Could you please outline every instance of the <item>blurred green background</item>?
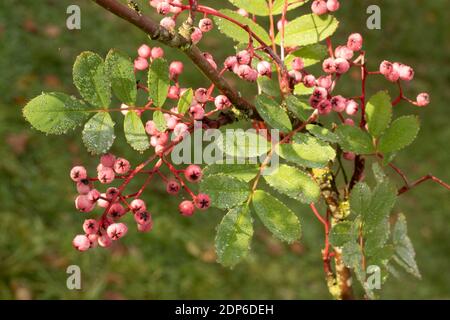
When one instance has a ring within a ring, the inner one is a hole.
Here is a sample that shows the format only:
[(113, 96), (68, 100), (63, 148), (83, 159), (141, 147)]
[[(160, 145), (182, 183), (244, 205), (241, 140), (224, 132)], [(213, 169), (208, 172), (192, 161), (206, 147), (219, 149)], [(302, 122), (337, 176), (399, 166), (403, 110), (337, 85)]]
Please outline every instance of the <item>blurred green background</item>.
[[(258, 223), (249, 258), (231, 271), (215, 263), (214, 246), (215, 228), (222, 216), (222, 212), (211, 210), (188, 219), (181, 218), (176, 209), (178, 199), (166, 196), (162, 188), (156, 185), (145, 194), (155, 218), (155, 230), (147, 235), (133, 232), (110, 250), (94, 250), (81, 254), (71, 248), (71, 238), (80, 231), (84, 216), (76, 212), (73, 206), (75, 191), (67, 173), (74, 163), (83, 163), (93, 172), (98, 160), (89, 156), (82, 145), (79, 131), (67, 136), (45, 136), (32, 129), (23, 119), (21, 109), (26, 102), (43, 91), (61, 91), (77, 94), (70, 78), (73, 61), (81, 51), (92, 50), (104, 55), (112, 46), (134, 55), (138, 45), (149, 41), (143, 33), (86, 0), (1, 0), (0, 5), (0, 160), (0, 299), (120, 299), (124, 298), (167, 299), (251, 299), (329, 299), (320, 259), (323, 236), (321, 227), (306, 208), (291, 206), (303, 220), (303, 238), (301, 244), (285, 245), (274, 239)], [(420, 109), (404, 104), (396, 107), (396, 114), (415, 113), (422, 117), (422, 128), (419, 138), (396, 159), (395, 163), (406, 171), (412, 179), (431, 172), (448, 182), (450, 178), (448, 142), (450, 138), (449, 114), (450, 86), (450, 19), (447, 0), (345, 1), (336, 16), (342, 22), (333, 42), (342, 43), (351, 32), (358, 31), (364, 35), (369, 67), (373, 71), (383, 59), (403, 62), (414, 66), (417, 78), (405, 88), (411, 98), (421, 91), (431, 92), (432, 102), (430, 108)], [(424, 278), (420, 281), (406, 275), (399, 279), (391, 278), (382, 290), (381, 297), (387, 299), (450, 298), (450, 242), (449, 225), (450, 201), (448, 192), (433, 183), (428, 182), (400, 198), (396, 211), (405, 213), (409, 222), (409, 234), (416, 248), (418, 263)], [(214, 53), (219, 63), (232, 52), (232, 42), (215, 32), (201, 43), (201, 48)], [(70, 31), (65, 28), (66, 8), (73, 3), (79, 4), (82, 12), (82, 30)], [(82, 291), (71, 291), (66, 288), (66, 267), (74, 263), (82, 268)], [(382, 11), (382, 30), (369, 30), (365, 27), (366, 9), (371, 4), (378, 4)], [(208, 82), (186, 61), (188, 67), (181, 81), (188, 86), (206, 86)], [(138, 163), (139, 159), (124, 142), (123, 134), (119, 133), (113, 151)], [(395, 89), (380, 78), (375, 77), (368, 84), (370, 94), (386, 87)], [(339, 90), (347, 94), (358, 93), (355, 81)], [(200, 1), (218, 7), (228, 6), (227, 1)], [(309, 6), (294, 11), (289, 18), (310, 10)], [(165, 50), (169, 59), (180, 58), (176, 52)], [(115, 115), (118, 129), (121, 123), (120, 115)]]

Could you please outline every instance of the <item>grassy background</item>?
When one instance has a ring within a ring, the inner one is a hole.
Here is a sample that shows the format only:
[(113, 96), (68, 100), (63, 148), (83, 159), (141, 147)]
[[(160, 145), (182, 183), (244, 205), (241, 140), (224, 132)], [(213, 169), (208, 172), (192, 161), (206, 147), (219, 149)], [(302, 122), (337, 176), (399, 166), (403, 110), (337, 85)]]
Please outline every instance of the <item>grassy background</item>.
[[(135, 47), (147, 40), (145, 35), (86, 0), (77, 2), (82, 9), (82, 31), (68, 31), (65, 27), (66, 7), (74, 2), (70, 0), (2, 0), (0, 4), (0, 137), (2, 142), (0, 156), (0, 299), (140, 298), (151, 299), (180, 298), (267, 299), (302, 299), (329, 298), (324, 281), (319, 254), (323, 236), (321, 228), (304, 207), (292, 207), (302, 217), (304, 233), (302, 244), (287, 246), (275, 240), (258, 224), (250, 258), (232, 270), (223, 268), (215, 262), (213, 243), (215, 228), (224, 213), (212, 210), (189, 219), (181, 219), (176, 211), (177, 200), (169, 197), (157, 186), (145, 194), (156, 221), (154, 232), (145, 235), (132, 232), (111, 250), (95, 250), (83, 255), (74, 251), (69, 244), (73, 235), (79, 232), (84, 217), (73, 209), (74, 188), (68, 177), (68, 171), (73, 164), (82, 162), (93, 170), (96, 160), (86, 154), (78, 133), (67, 136), (46, 136), (31, 129), (21, 116), (21, 109), (26, 101), (44, 91), (62, 91), (76, 93), (71, 81), (71, 69), (74, 59), (83, 50), (93, 50), (104, 55), (113, 46), (134, 55)], [(375, 69), (382, 59), (402, 61), (415, 67), (417, 77), (405, 90), (413, 97), (420, 91), (430, 91), (433, 101), (429, 108), (419, 110), (403, 103), (397, 107), (396, 114), (415, 113), (422, 115), (422, 130), (414, 145), (405, 150), (395, 162), (414, 178), (431, 172), (445, 180), (450, 181), (448, 142), (450, 138), (449, 111), (450, 50), (448, 1), (444, 0), (345, 1), (337, 16), (342, 22), (334, 43), (343, 42), (351, 31), (359, 31), (364, 35), (370, 69)], [(448, 192), (434, 184), (428, 183), (401, 197), (396, 209), (405, 213), (409, 222), (409, 233), (417, 251), (417, 258), (423, 277), (420, 282), (406, 275), (400, 279), (390, 279), (383, 289), (382, 297), (388, 299), (450, 298), (450, 236), (448, 231), (450, 206)], [(202, 42), (202, 47), (217, 54), (217, 62), (232, 53), (232, 43), (217, 33)], [(66, 287), (66, 267), (72, 264), (80, 265), (83, 272), (83, 291), (69, 291)], [(365, 29), (366, 9), (369, 4), (379, 4), (382, 11), (382, 31)], [(206, 86), (205, 80), (189, 65), (182, 81), (191, 86)], [(123, 136), (119, 133), (113, 150), (137, 163), (138, 159), (124, 142)], [(383, 79), (375, 78), (368, 83), (370, 94), (387, 86)], [(357, 91), (356, 83), (342, 88), (342, 92), (350, 94)], [(227, 1), (214, 1), (216, 7), (226, 6)], [(167, 50), (169, 58), (180, 57)], [(298, 15), (306, 9), (299, 9), (293, 15)]]

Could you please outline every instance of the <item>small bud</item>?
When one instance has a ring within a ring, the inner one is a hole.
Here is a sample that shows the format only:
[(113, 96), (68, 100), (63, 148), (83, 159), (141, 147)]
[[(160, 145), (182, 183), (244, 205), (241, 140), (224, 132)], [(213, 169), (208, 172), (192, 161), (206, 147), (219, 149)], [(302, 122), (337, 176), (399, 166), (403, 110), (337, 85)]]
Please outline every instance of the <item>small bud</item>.
[(199, 28), (195, 27), (194, 30), (191, 35), (191, 39), (192, 43), (197, 44), (202, 39), (203, 35), (202, 31)]
[(176, 23), (174, 19), (170, 17), (163, 17), (165, 18), (161, 19), (160, 24), (163, 28), (165, 28), (169, 30), (174, 30), (176, 26)]

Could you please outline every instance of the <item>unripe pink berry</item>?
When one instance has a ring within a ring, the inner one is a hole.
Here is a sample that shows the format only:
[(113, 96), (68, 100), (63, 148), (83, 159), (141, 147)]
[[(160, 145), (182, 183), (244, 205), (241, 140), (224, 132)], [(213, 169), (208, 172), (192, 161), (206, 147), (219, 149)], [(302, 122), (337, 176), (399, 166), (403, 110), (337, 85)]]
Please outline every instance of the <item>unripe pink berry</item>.
[(128, 230), (127, 226), (123, 223), (112, 223), (107, 229), (107, 235), (113, 240), (117, 240), (121, 238), (126, 235)]
[(312, 96), (315, 98), (319, 100), (323, 100), (327, 98), (328, 94), (328, 92), (325, 88), (321, 87), (316, 87), (313, 92)]
[(393, 70), (393, 64), (391, 62), (384, 60), (386, 61), (381, 62), (379, 69), (380, 73), (386, 76), (392, 72)]
[(205, 114), (205, 112), (203, 108), (200, 104), (197, 104), (191, 107), (190, 107), (189, 111), (191, 115), (194, 119), (195, 120), (201, 120), (204, 118)]
[(326, 4), (328, 11), (333, 12), (337, 11), (339, 9), (340, 5), (339, 1), (337, 0), (327, 0)]
[(278, 31), (280, 31), (281, 32), (283, 27), (286, 28), (286, 27), (288, 23), (288, 22), (285, 18), (285, 20), (280, 19), (277, 23), (277, 27)]
[(189, 182), (196, 183), (200, 181), (202, 177), (202, 169), (197, 165), (190, 165), (185, 169), (184, 173), (185, 177)]
[(170, 30), (174, 30), (176, 26), (176, 24), (175, 20), (171, 17), (163, 17), (165, 18), (161, 19), (160, 24), (163, 28)]
[(421, 93), (417, 96), (416, 100), (417, 106), (422, 107), (423, 107), (427, 106), (430, 102), (430, 97), (428, 93)]
[(163, 132), (151, 137), (151, 145), (154, 147), (159, 146), (157, 145), (164, 146), (165, 146), (169, 140), (169, 135), (167, 132)]
[(327, 13), (328, 12), (327, 5), (326, 1), (322, 0), (316, 0), (312, 2), (311, 8), (313, 13), (317, 15), (322, 15)]
[(169, 180), (166, 185), (166, 190), (169, 194), (174, 195), (178, 194), (178, 193), (180, 190), (180, 184), (175, 180)]
[(244, 9), (241, 8), (237, 10), (237, 13), (242, 16), (245, 17), (249, 17), (249, 13)]
[(144, 44), (138, 48), (138, 53), (139, 57), (140, 57), (146, 60), (150, 58), (151, 54), (151, 49), (148, 45)]
[(180, 61), (174, 61), (170, 63), (169, 70), (170, 78), (173, 79), (174, 79), (183, 73), (184, 69), (184, 66), (182, 62)]
[(118, 188), (114, 187), (111, 187), (107, 189), (105, 194), (105, 198), (110, 201), (118, 196), (120, 192)]
[(298, 71), (300, 71), (304, 69), (304, 62), (302, 58), (298, 57), (297, 57), (293, 59), (292, 64), (292, 69)]
[(164, 50), (162, 48), (158, 47), (153, 47), (151, 51), (151, 59), (153, 60), (161, 58), (165, 57), (164, 56)]
[(141, 232), (147, 232), (151, 231), (153, 226), (153, 222), (151, 220), (150, 223), (144, 224), (138, 224), (137, 227), (138, 231)]
[(98, 222), (94, 219), (88, 219), (84, 221), (83, 225), (83, 229), (86, 234), (95, 234), (98, 232), (99, 228)]
[(186, 124), (182, 123), (178, 123), (175, 127), (173, 132), (176, 139), (177, 138), (183, 136), (188, 133), (188, 126)]
[(335, 57), (338, 58), (342, 58), (347, 60), (351, 60), (354, 54), (353, 50), (350, 49), (346, 46), (337, 46), (335, 50)]
[(386, 79), (391, 82), (396, 82), (400, 79), (400, 75), (398, 71), (394, 68), (391, 72), (385, 75)]
[(237, 58), (236, 56), (229, 56), (231, 57), (227, 57), (224, 63), (224, 65), (228, 70), (232, 71), (234, 68), (238, 63)]
[(152, 219), (151, 215), (150, 213), (146, 211), (141, 211), (143, 212), (137, 212), (134, 214), (134, 218), (137, 224), (141, 225), (145, 225), (151, 223)]
[(329, 76), (322, 76), (317, 79), (317, 83), (318, 87), (324, 88), (324, 89), (328, 90), (331, 88), (332, 84), (332, 79), (331, 75), (327, 75)]
[[(171, 3), (171, 13), (176, 14), (180, 13), (182, 10), (182, 8), (178, 7), (179, 6), (183, 5), (182, 4), (181, 0), (173, 0), (169, 3)], [(177, 4), (178, 6), (176, 6)]]
[(156, 124), (151, 120), (150, 120), (146, 122), (145, 129), (146, 133), (150, 135), (151, 136), (157, 135), (160, 132), (157, 129)]
[(253, 69), (251, 69), (249, 74), (245, 77), (245, 80), (252, 82), (255, 82), (256, 81), (258, 77), (258, 73), (257, 70)]
[(209, 195), (202, 193), (200, 193), (195, 197), (194, 202), (195, 206), (199, 209), (202, 210), (206, 210), (210, 207), (211, 203), (211, 201)]
[(83, 212), (89, 212), (93, 210), (95, 206), (95, 202), (94, 202), (90, 200), (89, 199), (87, 195), (79, 195), (75, 200), (75, 206), (78, 211)]
[(108, 214), (114, 219), (118, 219), (122, 217), (126, 212), (125, 209), (121, 204), (117, 203), (113, 203), (108, 211)]
[(110, 201), (106, 200), (106, 195), (107, 194), (103, 193), (101, 194), (100, 195), (100, 196), (97, 201), (97, 205), (102, 208), (105, 208), (109, 206), (109, 202)]
[(222, 110), (231, 106), (231, 103), (228, 98), (224, 95), (219, 95), (215, 98), (214, 102), (215, 106), (218, 110)]
[(77, 182), (76, 189), (77, 187), (77, 192), (81, 195), (87, 194), (89, 193), (91, 189), (91, 185), (87, 179), (85, 179)]
[(332, 109), (332, 106), (329, 100), (325, 99), (321, 101), (320, 101), (317, 106), (317, 109), (320, 115), (326, 115), (330, 113)]
[(87, 170), (82, 166), (76, 166), (72, 168), (70, 172), (70, 176), (73, 181), (78, 182), (82, 180), (87, 179)]
[(72, 242), (73, 247), (79, 251), (87, 251), (90, 247), (90, 242), (87, 236), (85, 235), (76, 235)]
[(355, 124), (353, 119), (349, 118), (347, 118), (346, 120), (345, 118), (344, 124), (350, 126), (354, 126)]
[(197, 44), (202, 39), (203, 35), (203, 33), (199, 28), (195, 27), (194, 30), (191, 35), (191, 39), (192, 43)]
[(102, 155), (100, 159), (100, 163), (105, 167), (113, 168), (116, 160), (116, 158), (113, 154), (109, 153), (107, 154)]
[(362, 49), (363, 43), (363, 38), (361, 34), (358, 33), (354, 33), (350, 35), (347, 42), (347, 47), (353, 51), (359, 51)]
[(259, 75), (264, 76), (268, 76), (270, 77), (272, 73), (272, 68), (270, 63), (266, 61), (260, 61), (257, 65), (257, 70), (259, 74)]
[(208, 32), (212, 30), (213, 28), (213, 24), (212, 20), (208, 18), (204, 18), (199, 21), (199, 27), (202, 32)]
[(99, 199), (101, 195), (99, 191), (95, 189), (92, 189), (87, 195), (89, 200), (93, 202), (95, 202)]
[(346, 73), (349, 69), (350, 68), (350, 64), (346, 59), (340, 58), (338, 58), (334, 60), (336, 71), (338, 74), (342, 74)]
[(195, 208), (195, 207), (192, 201), (184, 200), (186, 201), (182, 201), (179, 205), (179, 211), (181, 215), (186, 216), (191, 216), (194, 214)]
[(170, 86), (169, 88), (167, 97), (174, 100), (179, 99), (179, 88), (176, 86)]
[(164, 117), (166, 121), (167, 128), (170, 130), (173, 130), (177, 124), (178, 122), (178, 118), (169, 114), (165, 113), (164, 116)]
[(114, 181), (115, 177), (115, 174), (113, 169), (109, 167), (104, 167), (99, 171), (98, 172), (98, 177), (99, 181), (103, 184), (109, 184)]
[(343, 153), (343, 157), (345, 160), (352, 161), (356, 158), (356, 157), (355, 153), (351, 152), (345, 152)]
[[(255, 81), (257, 77), (258, 72), (254, 70), (249, 66), (247, 65), (239, 65), (239, 66), (236, 71), (237, 71), (237, 75), (241, 78), (245, 80), (251, 81)], [(256, 75), (256, 78), (254, 72), (255, 71)]]
[(346, 99), (340, 95), (332, 97), (330, 101), (334, 112), (343, 112), (346, 108)]
[(313, 95), (309, 98), (309, 102), (312, 108), (316, 109), (321, 101), (323, 101), (323, 99), (320, 99), (316, 97)]
[(166, 15), (171, 11), (171, 7), (169, 3), (165, 1), (163, 1), (158, 4), (156, 8), (158, 13), (162, 15)]
[(303, 79), (303, 84), (308, 88), (314, 87), (316, 84), (316, 80), (314, 76), (314, 75), (309, 74), (311, 75), (306, 75)]
[(354, 115), (358, 112), (359, 106), (357, 102), (353, 100), (348, 100), (347, 102), (346, 109), (347, 110), (345, 110), (348, 115)]
[(238, 52), (236, 56), (237, 60), (238, 63), (242, 65), (247, 65), (249, 64), (251, 60), (251, 56), (250, 52), (246, 50), (241, 50), (243, 51)]
[(409, 66), (402, 64), (401, 64), (398, 71), (399, 73), (400, 79), (406, 81), (411, 81), (414, 77), (414, 69)]
[(123, 158), (118, 158), (115, 163), (114, 165), (114, 169), (117, 174), (126, 174), (130, 169), (131, 168), (130, 163), (129, 161)]
[(102, 234), (102, 235), (98, 237), (98, 244), (102, 247), (106, 248), (111, 246), (112, 242), (111, 238), (106, 234)]
[(292, 70), (288, 73), (291, 80), (294, 84), (294, 85), (300, 83), (302, 80), (302, 75), (300, 71)]
[(208, 90), (204, 88), (200, 88), (196, 90), (194, 96), (197, 101), (202, 104), (207, 102), (208, 100)]
[(327, 73), (332, 73), (336, 72), (336, 68), (335, 61), (333, 58), (329, 58), (325, 59), (322, 65), (323, 71)]
[(149, 66), (149, 64), (147, 60), (141, 57), (139, 57), (134, 60), (134, 68), (137, 70), (141, 71), (145, 71)]
[(133, 212), (134, 213), (138, 213), (145, 212), (147, 209), (145, 202), (141, 199), (135, 199), (130, 203), (130, 207)]
[(87, 236), (90, 242), (90, 248), (96, 248), (98, 244), (98, 236), (99, 238), (98, 234), (87, 234)]
[(149, 2), (150, 6), (155, 7), (153, 8), (157, 8), (157, 7), (161, 2), (165, 2), (167, 0), (150, 0)]

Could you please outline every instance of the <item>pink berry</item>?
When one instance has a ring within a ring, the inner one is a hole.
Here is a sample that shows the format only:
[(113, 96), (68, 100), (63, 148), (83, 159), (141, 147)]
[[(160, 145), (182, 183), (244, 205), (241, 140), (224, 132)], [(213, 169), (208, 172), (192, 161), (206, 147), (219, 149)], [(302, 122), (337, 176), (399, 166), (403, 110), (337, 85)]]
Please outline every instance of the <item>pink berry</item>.
[(176, 24), (175, 20), (171, 17), (163, 17), (165, 18), (161, 19), (160, 24), (163, 28), (170, 30), (171, 30), (175, 29), (176, 25)]
[(141, 71), (145, 71), (149, 66), (149, 64), (147, 60), (141, 57), (139, 57), (134, 60), (134, 68), (137, 70)]
[(391, 72), (385, 75), (386, 79), (391, 82), (396, 82), (400, 79), (400, 75), (398, 71), (394, 68)]
[(173, 130), (177, 124), (178, 122), (178, 118), (169, 114), (165, 113), (164, 112), (164, 117), (166, 121), (167, 128), (170, 130)]
[(89, 238), (85, 235), (76, 235), (72, 242), (73, 247), (79, 251), (87, 251), (90, 247), (90, 242)]
[(322, 65), (323, 71), (327, 73), (332, 73), (336, 72), (336, 68), (335, 61), (333, 58), (329, 58), (325, 59)]
[(330, 113), (332, 109), (332, 106), (329, 100), (325, 99), (325, 100), (320, 101), (317, 106), (317, 109), (320, 115), (326, 115)]
[(151, 223), (152, 219), (151, 215), (150, 213), (146, 211), (141, 211), (143, 212), (137, 212), (134, 214), (134, 218), (137, 224), (138, 223), (140, 225), (145, 225)]
[(202, 177), (202, 169), (197, 165), (190, 165), (185, 169), (184, 173), (185, 177), (189, 182), (196, 183), (200, 181)]
[(120, 192), (118, 188), (114, 187), (111, 187), (106, 190), (105, 197), (107, 200), (111, 200), (116, 199)]
[(167, 97), (174, 100), (179, 99), (179, 88), (176, 86), (170, 86), (169, 89)]
[(351, 152), (344, 152), (343, 155), (343, 157), (345, 160), (352, 161), (354, 160), (356, 156), (355, 153)]
[(362, 49), (363, 43), (363, 38), (361, 34), (357, 33), (354, 33), (350, 35), (347, 42), (347, 47), (353, 51), (358, 51)]
[(182, 123), (178, 123), (175, 127), (173, 132), (175, 137), (177, 138), (183, 136), (188, 133), (188, 126), (186, 124)]
[(386, 76), (392, 72), (393, 70), (393, 64), (391, 62), (384, 60), (380, 65), (379, 69), (380, 73)]
[(304, 62), (302, 58), (298, 57), (297, 57), (293, 59), (292, 64), (292, 69), (298, 71), (299, 71), (303, 70), (304, 66)]
[(247, 65), (250, 63), (251, 59), (251, 55), (248, 50), (243, 50), (239, 52), (238, 52), (236, 56), (237, 60), (238, 63), (242, 65)]
[(156, 125), (155, 125), (154, 121), (150, 120), (148, 122), (147, 120), (145, 127), (146, 133), (150, 135), (151, 136), (157, 135), (160, 132), (157, 129)]
[[(252, 78), (253, 80), (253, 70), (250, 66), (246, 65), (239, 65), (239, 66), (236, 71), (237, 71), (237, 75), (242, 79), (251, 81)], [(257, 76), (257, 70), (256, 72), (256, 78)]]
[(270, 77), (272, 73), (272, 68), (270, 63), (266, 61), (260, 61), (257, 65), (257, 70), (259, 74), (259, 75), (264, 76), (268, 76)]
[(95, 189), (92, 189), (87, 195), (89, 200), (93, 202), (95, 202), (99, 199), (101, 195), (99, 191)]
[(87, 173), (86, 169), (82, 166), (76, 166), (71, 169), (70, 176), (73, 181), (78, 182), (82, 180), (87, 179)]
[(302, 80), (302, 76), (301, 72), (295, 70), (291, 70), (290, 72), (289, 70), (289, 76), (291, 80), (294, 84), (294, 85), (300, 83)]
[(204, 118), (205, 112), (203, 108), (200, 104), (198, 104), (191, 107), (190, 107), (189, 111), (192, 117), (196, 120), (201, 120)]
[(306, 75), (303, 79), (303, 84), (308, 88), (314, 87), (316, 83), (316, 80), (314, 76), (314, 75), (309, 74), (311, 75)]
[(242, 16), (245, 17), (249, 17), (249, 13), (244, 9), (241, 8), (237, 10), (237, 13)]
[(181, 215), (186, 216), (191, 216), (194, 214), (195, 208), (195, 207), (192, 201), (184, 200), (186, 201), (182, 201), (179, 206), (179, 211)]
[(313, 13), (317, 15), (322, 15), (327, 13), (328, 12), (327, 5), (326, 1), (322, 0), (314, 0), (311, 7)]
[(102, 247), (106, 248), (111, 246), (112, 242), (111, 238), (106, 234), (102, 234), (102, 235), (98, 237), (98, 244)]
[(342, 58), (347, 60), (351, 60), (354, 54), (353, 50), (350, 49), (346, 46), (337, 46), (335, 50), (335, 57), (338, 58)]
[(111, 205), (109, 211), (108, 209), (108, 214), (114, 219), (118, 219), (122, 217), (126, 212), (124, 207), (120, 204), (119, 203), (115, 203)]
[(105, 193), (101, 193), (103, 194), (100, 194), (100, 196), (97, 201), (97, 205), (102, 208), (105, 208), (109, 206), (109, 202), (106, 198), (106, 194)]
[(196, 100), (200, 103), (206, 103), (208, 100), (208, 90), (204, 88), (200, 88), (196, 90), (194, 95), (195, 99)]
[(162, 15), (166, 15), (171, 11), (171, 7), (169, 3), (164, 1), (158, 4), (156, 8), (158, 13)]
[(328, 92), (325, 88), (321, 87), (316, 87), (313, 92), (312, 96), (315, 98), (319, 100), (323, 100), (327, 98), (328, 94)]
[(115, 163), (114, 165), (114, 169), (117, 174), (126, 174), (130, 169), (131, 168), (130, 163), (129, 161), (123, 158), (118, 158)]
[[(176, 14), (180, 13), (182, 11), (182, 7), (177, 7), (182, 5), (182, 4), (181, 0), (173, 0), (169, 3), (171, 3), (171, 13)], [(177, 6), (175, 5), (179, 5)]]
[(115, 178), (115, 174), (113, 169), (109, 167), (103, 167), (98, 173), (98, 177), (99, 181), (103, 184), (110, 184)]
[(322, 76), (317, 79), (317, 83), (318, 87), (325, 88), (323, 89), (329, 90), (331, 88), (332, 84), (332, 78), (329, 74), (329, 76)]
[(83, 229), (86, 234), (95, 234), (98, 232), (99, 228), (98, 222), (94, 219), (88, 219), (84, 221), (83, 225)]
[(319, 104), (323, 99), (320, 99), (316, 97), (313, 95), (309, 98), (309, 102), (311, 106), (312, 107), (316, 109), (317, 108)]
[(328, 11), (333, 12), (337, 11), (339, 9), (340, 5), (339, 1), (337, 0), (327, 0), (326, 4)]
[(208, 18), (204, 18), (199, 21), (199, 27), (202, 32), (208, 32), (212, 30), (213, 28), (213, 24), (212, 20)]
[(90, 248), (94, 248), (97, 247), (98, 243), (98, 236), (99, 238), (98, 234), (87, 234), (87, 236), (90, 242)]
[(197, 44), (202, 39), (203, 35), (203, 33), (199, 28), (195, 27), (194, 30), (191, 35), (191, 39), (192, 43)]
[(174, 195), (178, 194), (178, 193), (180, 190), (180, 184), (175, 180), (169, 180), (166, 185), (166, 190), (169, 194)]
[(353, 100), (348, 100), (347, 103), (346, 108), (345, 110), (348, 115), (354, 115), (358, 112), (359, 106), (357, 102)]
[(407, 81), (411, 81), (414, 77), (414, 69), (409, 66), (401, 64), (399, 68), (399, 75), (401, 80)]
[(339, 74), (343, 74), (347, 72), (349, 70), (350, 66), (349, 62), (345, 59), (341, 58), (336, 58), (334, 62), (335, 62), (336, 72)]
[(141, 213), (146, 211), (147, 209), (146, 205), (144, 201), (140, 199), (134, 199), (130, 204), (131, 209), (133, 212), (134, 213)]
[(107, 229), (107, 235), (113, 240), (117, 240), (125, 236), (128, 230), (127, 226), (123, 223), (112, 223)]
[(89, 212), (93, 210), (95, 206), (95, 202), (94, 202), (90, 200), (89, 199), (87, 195), (79, 195), (75, 200), (75, 206), (78, 211), (83, 212)]
[(224, 63), (224, 65), (228, 70), (232, 71), (234, 68), (238, 63), (237, 58), (236, 56), (229, 56), (231, 57), (227, 57)]
[(144, 224), (138, 224), (137, 227), (138, 231), (141, 232), (147, 232), (151, 231), (153, 226), (153, 222), (151, 220), (150, 223)]
[(346, 108), (346, 99), (340, 95), (332, 97), (330, 101), (333, 109), (336, 112), (343, 112)]
[(113, 168), (116, 160), (116, 158), (113, 154), (109, 153), (107, 154), (102, 155), (100, 159), (100, 163), (105, 167)]
[(151, 59), (153, 60), (161, 58), (165, 57), (164, 56), (164, 50), (162, 48), (158, 47), (153, 47), (151, 51)]
[(184, 69), (184, 66), (182, 62), (180, 61), (174, 61), (170, 63), (169, 70), (170, 78), (173, 79), (174, 79), (183, 73)]
[(344, 124), (350, 126), (354, 126), (355, 124), (353, 119), (349, 118), (347, 118), (346, 120), (345, 118)]
[(151, 54), (151, 49), (148, 45), (144, 44), (138, 48), (138, 53), (139, 57), (140, 57), (146, 60), (150, 58)]
[(194, 202), (196, 207), (201, 210), (206, 210), (210, 207), (211, 203), (210, 197), (207, 194), (201, 193), (195, 197)]
[(416, 100), (417, 106), (422, 107), (423, 107), (427, 106), (430, 102), (430, 97), (428, 93), (421, 93), (417, 96)]
[(222, 110), (231, 106), (231, 103), (228, 98), (224, 95), (219, 95), (215, 98), (214, 102), (215, 106), (218, 110)]
[(77, 182), (76, 189), (77, 187), (77, 191), (80, 195), (84, 195), (89, 193), (91, 189), (91, 185), (87, 179), (83, 180), (81, 180)]
[(288, 22), (285, 18), (285, 20), (280, 19), (277, 23), (277, 27), (278, 31), (282, 31), (283, 27), (286, 28), (286, 27), (288, 23)]

